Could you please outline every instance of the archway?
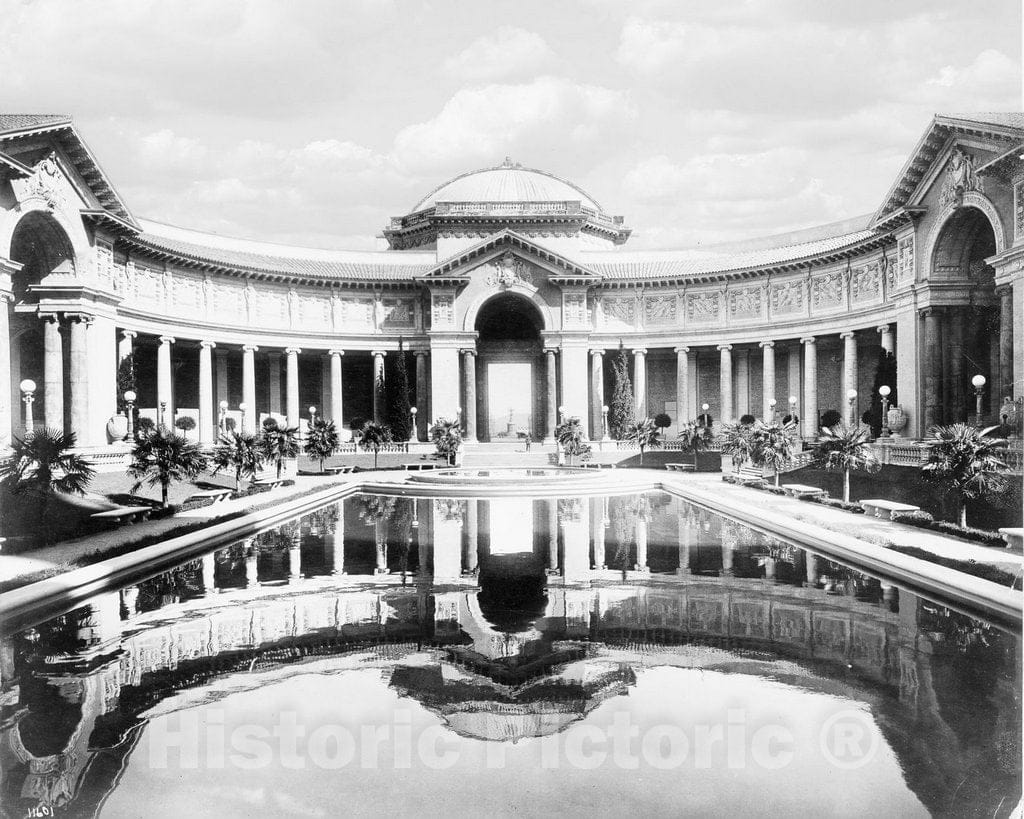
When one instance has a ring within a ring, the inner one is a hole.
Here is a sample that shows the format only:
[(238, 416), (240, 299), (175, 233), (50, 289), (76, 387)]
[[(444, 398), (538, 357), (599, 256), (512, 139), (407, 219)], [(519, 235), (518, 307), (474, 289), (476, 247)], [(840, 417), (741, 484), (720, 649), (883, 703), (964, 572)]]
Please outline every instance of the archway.
[(993, 414), (1001, 394), (999, 356), (1000, 313), (995, 292), (994, 270), (984, 261), (997, 252), (998, 240), (989, 216), (978, 207), (964, 206), (955, 211), (943, 222), (934, 242), (930, 275), (931, 283), (954, 282), (970, 285), (970, 294), (965, 303), (945, 308), (941, 313), (937, 349), (925, 350), (926, 398), (926, 422), (947, 423), (967, 420), (974, 412), (972, 377), (984, 375), (989, 386), (983, 397), (983, 415)]
[(481, 307), (477, 315), (474, 328), (478, 334), (477, 348), (480, 365), (477, 369), (479, 435), (482, 440), (516, 442), (529, 435), (535, 440), (545, 435), (543, 411), (543, 353), (540, 333), (543, 327), (543, 319), (535, 305), (524, 296), (506, 292), (492, 298)]

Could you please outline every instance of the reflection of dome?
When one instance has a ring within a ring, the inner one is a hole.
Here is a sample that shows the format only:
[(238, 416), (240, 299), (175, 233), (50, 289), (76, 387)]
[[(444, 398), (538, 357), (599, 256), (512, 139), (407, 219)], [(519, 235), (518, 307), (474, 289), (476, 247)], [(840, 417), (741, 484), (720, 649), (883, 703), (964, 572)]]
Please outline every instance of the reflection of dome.
[(546, 172), (521, 166), (507, 158), (502, 165), (461, 174), (434, 189), (413, 208), (413, 212), (433, 207), (439, 202), (547, 202), (578, 201), (584, 207), (602, 212), (601, 206), (583, 190), (572, 183)]

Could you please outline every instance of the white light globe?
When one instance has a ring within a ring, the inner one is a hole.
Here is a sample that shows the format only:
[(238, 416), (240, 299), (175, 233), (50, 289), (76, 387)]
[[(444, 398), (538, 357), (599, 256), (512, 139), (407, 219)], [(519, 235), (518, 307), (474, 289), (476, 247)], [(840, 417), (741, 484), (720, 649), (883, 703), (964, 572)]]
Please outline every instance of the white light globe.
[(36, 388), (36, 384), (33, 380), (29, 379), (24, 379), (20, 384), (20, 389), (24, 392), (34, 392)]

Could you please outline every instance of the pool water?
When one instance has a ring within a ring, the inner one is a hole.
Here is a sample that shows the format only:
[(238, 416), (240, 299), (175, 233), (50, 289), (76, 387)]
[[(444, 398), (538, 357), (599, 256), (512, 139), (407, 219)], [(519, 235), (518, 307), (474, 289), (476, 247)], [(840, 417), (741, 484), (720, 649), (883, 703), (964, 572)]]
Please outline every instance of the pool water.
[(1020, 634), (945, 609), (876, 577), (827, 560), (663, 493), (616, 497), (462, 500), (358, 495), (120, 590), (99, 595), (82, 608), (7, 637), (0, 647), (0, 802), (8, 815), (106, 816), (459, 815), (604, 815), (672, 813), (743, 816), (775, 815), (1009, 815), (1021, 795)]

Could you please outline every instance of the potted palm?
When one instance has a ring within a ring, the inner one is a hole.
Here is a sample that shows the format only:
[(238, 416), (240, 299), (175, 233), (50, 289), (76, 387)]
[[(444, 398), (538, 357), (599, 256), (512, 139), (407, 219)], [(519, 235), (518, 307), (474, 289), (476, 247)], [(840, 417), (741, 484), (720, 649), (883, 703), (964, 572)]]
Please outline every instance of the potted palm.
[(928, 441), (931, 445), (926, 463), (921, 467), (925, 479), (941, 485), (957, 496), (958, 522), (961, 527), (967, 527), (966, 500), (1005, 492), (1011, 486), (1006, 476), (1007, 466), (1000, 456), (1007, 443), (1005, 439), (991, 435), (1000, 428), (994, 425), (984, 429), (960, 423), (934, 427), (929, 431)]
[(793, 424), (774, 424), (755, 423), (753, 430), (750, 457), (752, 463), (764, 469), (770, 469), (774, 474), (774, 483), (777, 488), (780, 483), (780, 471), (795, 460), (796, 450), (794, 445)]
[(753, 426), (740, 423), (723, 423), (721, 435), (722, 445), (722, 468), (724, 472), (730, 463), (735, 473), (748, 460), (752, 447)]
[(682, 452), (689, 452), (693, 454), (693, 460), (694, 472), (697, 472), (697, 455), (700, 450), (706, 448), (707, 440), (707, 428), (699, 425), (694, 421), (687, 421), (681, 423), (680, 429), (677, 435), (677, 439), (682, 443)]
[(214, 474), (226, 469), (233, 469), (235, 473), (235, 492), (240, 491), (241, 480), (245, 477), (252, 480), (259, 471), (263, 463), (263, 456), (259, 442), (256, 436), (250, 433), (230, 431), (222, 435), (218, 444), (214, 449), (211, 460), (215, 467)]
[(850, 473), (854, 470), (863, 470), (873, 474), (881, 470), (881, 463), (875, 454), (870, 442), (871, 430), (862, 426), (850, 427), (841, 422), (830, 427), (822, 427), (813, 451), (814, 460), (823, 464), (829, 471), (843, 471), (843, 502), (850, 503)]
[(374, 455), (374, 470), (378, 465), (378, 456), (381, 448), (392, 441), (392, 435), (389, 427), (374, 421), (369, 421), (361, 428), (360, 435), (359, 446), (366, 451), (372, 451)]
[(338, 431), (333, 421), (326, 421), (321, 418), (317, 418), (308, 430), (304, 451), (307, 456), (318, 461), (320, 473), (324, 471), (324, 461), (338, 450), (340, 444)]
[(636, 444), (640, 451), (640, 458), (639, 462), (642, 467), (644, 453), (647, 448), (654, 447), (659, 444), (659, 430), (656, 426), (654, 420), (650, 418), (644, 418), (628, 427), (626, 434), (626, 440)]
[(569, 417), (555, 428), (555, 439), (562, 451), (570, 466), (576, 465), (576, 461), (583, 452), (585, 445), (585, 441), (580, 417)]
[(276, 419), (269, 417), (263, 421), (259, 444), (264, 461), (276, 466), (276, 477), (280, 480), (284, 462), (298, 457), (300, 450), (297, 427), (281, 426)]
[(167, 508), (169, 488), (172, 482), (195, 479), (206, 467), (207, 461), (198, 444), (190, 442), (183, 436), (164, 428), (158, 428), (147, 432), (140, 436), (133, 446), (132, 457), (127, 473), (138, 480), (129, 491), (134, 494), (144, 483), (150, 486), (161, 486), (161, 505)]
[(430, 430), (431, 441), (435, 444), (438, 455), (445, 458), (448, 464), (457, 466), (460, 462), (462, 435), (458, 422), (444, 418), (440, 418), (435, 421)]

